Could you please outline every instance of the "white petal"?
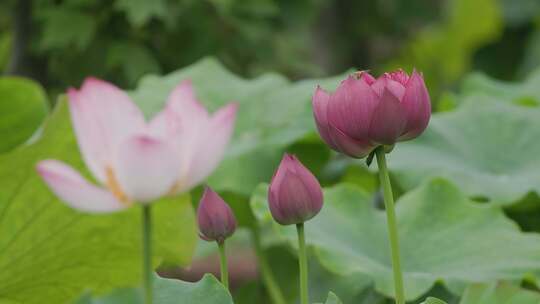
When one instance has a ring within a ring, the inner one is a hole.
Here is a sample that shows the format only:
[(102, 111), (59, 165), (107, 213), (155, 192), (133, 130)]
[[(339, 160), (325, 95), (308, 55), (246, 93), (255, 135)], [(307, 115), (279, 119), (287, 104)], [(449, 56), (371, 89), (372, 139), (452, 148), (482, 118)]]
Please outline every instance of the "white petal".
[(205, 121), (209, 119), (208, 113), (204, 106), (197, 100), (190, 80), (185, 80), (173, 89), (168, 98), (167, 107), (178, 114), (180, 117), (183, 128), (187, 128), (194, 127), (202, 121)]
[(106, 190), (91, 184), (87, 181), (77, 172), (71, 167), (57, 160), (43, 160), (37, 166), (37, 170), (46, 183), (57, 196), (68, 205), (76, 209), (87, 212), (98, 213), (104, 213), (117, 211), (125, 208), (129, 205), (119, 202), (110, 192)]
[(173, 186), (178, 176), (180, 163), (179, 159), (171, 145), (165, 141), (146, 135), (136, 135), (124, 141), (118, 148), (114, 166), (114, 172), (121, 189), (131, 200), (143, 203), (148, 203), (168, 193)]
[(205, 132), (199, 132), (189, 135), (196, 135), (196, 144), (192, 152), (186, 150), (191, 149), (188, 145), (182, 150), (184, 155), (192, 155), (186, 163), (188, 170), (181, 179), (184, 183), (182, 188), (189, 189), (197, 185), (209, 176), (216, 168), (223, 157), (228, 144), (233, 133), (235, 118), (236, 118), (237, 104), (232, 103), (217, 111), (205, 127)]
[(69, 89), (68, 93), (71, 115), (74, 129), (81, 152), (87, 166), (97, 179), (103, 183), (106, 179), (105, 168), (111, 165), (115, 147), (126, 138), (144, 128), (145, 123), (143, 115), (136, 105), (132, 102), (126, 93), (111, 84), (94, 78), (88, 78), (84, 82), (80, 90)]

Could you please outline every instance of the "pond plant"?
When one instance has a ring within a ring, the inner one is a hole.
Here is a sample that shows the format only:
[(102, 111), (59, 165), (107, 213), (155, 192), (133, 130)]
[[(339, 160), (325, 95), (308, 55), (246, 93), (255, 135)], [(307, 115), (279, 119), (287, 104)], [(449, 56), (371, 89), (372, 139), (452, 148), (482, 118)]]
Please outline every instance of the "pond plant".
[[(424, 291), (415, 281), (407, 285), (410, 278), (402, 265), (403, 257), (400, 247), (399, 203), (396, 209), (386, 156), (399, 150), (402, 142), (413, 140), (423, 134), (431, 118), (431, 100), (422, 74), (413, 69), (411, 74), (399, 70), (382, 74), (376, 78), (366, 71), (355, 72), (345, 77), (333, 92), (326, 91), (333, 82), (309, 83), (312, 94), (311, 109), (318, 134), (327, 147), (351, 160), (364, 158), (368, 168), (375, 159), (378, 169), (378, 179), (384, 205), (384, 218), (363, 207), (345, 205), (356, 199), (366, 201), (366, 195), (347, 186), (323, 189), (307, 159), (291, 150), (284, 153), (267, 187), (263, 184), (253, 193), (249, 216), (260, 223), (248, 224), (235, 196), (225, 192), (218, 194), (224, 187), (205, 186), (196, 213), (199, 238), (216, 243), (219, 257), (221, 284), (207, 275), (194, 287), (155, 276), (156, 263), (154, 252), (155, 228), (164, 223), (155, 220), (152, 211), (165, 198), (176, 200), (205, 182), (212, 186), (216, 178), (227, 182), (228, 175), (221, 173), (207, 181), (226, 155), (226, 150), (233, 135), (237, 112), (242, 113), (243, 105), (229, 103), (210, 114), (196, 97), (197, 87), (184, 76), (170, 92), (157, 92), (159, 96), (169, 97), (148, 121), (138, 103), (133, 101), (133, 91), (129, 94), (109, 83), (95, 78), (87, 78), (79, 89), (68, 89), (67, 96), (71, 123), (83, 162), (94, 182), (89, 181), (85, 173), (57, 159), (41, 159), (35, 167), (48, 188), (65, 204), (79, 212), (97, 217), (140, 209), (140, 248), (141, 288), (134, 290), (133, 299), (110, 303), (142, 303), (146, 304), (191, 303), (231, 303), (226, 245), (237, 229), (248, 226), (252, 229), (261, 272), (272, 303), (286, 304), (285, 296), (273, 272), (280, 266), (263, 254), (259, 225), (267, 214), (274, 236), (290, 241), (298, 259), (298, 282), (295, 286), (301, 304), (311, 304), (308, 264), (310, 244), (314, 249), (314, 256), (322, 260), (334, 254), (319, 237), (329, 244), (341, 246), (334, 251), (348, 251), (336, 256), (340, 261), (326, 262), (339, 270), (363, 259), (370, 263), (369, 258), (353, 250), (373, 245), (368, 243), (355, 247), (347, 237), (334, 234), (353, 227), (367, 227), (350, 221), (355, 215), (343, 219), (343, 212), (362, 211), (370, 214), (358, 214), (358, 220), (373, 220), (372, 224), (384, 227), (378, 237), (389, 245), (376, 248), (386, 248), (392, 271), (388, 275), (393, 291), (381, 290), (397, 304), (416, 298)], [(479, 298), (489, 299), (501, 294), (523, 297), (526, 304), (539, 300), (537, 295), (512, 285), (489, 286), (472, 284), (463, 292), (462, 303), (483, 304)], [(445, 182), (434, 181), (403, 199), (413, 202), (427, 190), (435, 197), (447, 197), (458, 202), (468, 201), (453, 192)], [(246, 131), (229, 147), (233, 154), (250, 149), (242, 140), (261, 136), (240, 116), (239, 123)], [(339, 294), (328, 293), (327, 303), (340, 303)], [(426, 303), (445, 303), (437, 298), (422, 296)], [(515, 239), (515, 231), (509, 228), (500, 235)], [(239, 162), (241, 166), (250, 166), (249, 157)], [(533, 261), (515, 266), (530, 269)], [(340, 264), (342, 260), (354, 256), (354, 262)], [(264, 210), (257, 210), (256, 200), (262, 201)], [(208, 90), (218, 96), (223, 88)], [(350, 233), (357, 236), (368, 232), (361, 230)], [(489, 275), (480, 274), (477, 280), (482, 281)], [(460, 209), (476, 208), (463, 203)], [(411, 229), (411, 215), (405, 228)], [(410, 253), (410, 244), (405, 244), (405, 251)], [(505, 223), (500, 214), (493, 216)], [(217, 98), (208, 92), (204, 97)], [(258, 189), (265, 193), (258, 198)], [(328, 224), (337, 229), (328, 231)], [(197, 290), (200, 285), (208, 289)]]

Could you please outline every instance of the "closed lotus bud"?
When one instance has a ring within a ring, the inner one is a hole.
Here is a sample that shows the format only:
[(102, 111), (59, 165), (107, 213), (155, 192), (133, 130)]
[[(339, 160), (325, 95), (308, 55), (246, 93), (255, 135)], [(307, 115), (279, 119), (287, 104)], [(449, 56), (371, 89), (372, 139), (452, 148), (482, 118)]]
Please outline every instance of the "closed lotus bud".
[(208, 187), (206, 187), (198, 208), (197, 215), (198, 225), (201, 238), (208, 241), (216, 241), (221, 244), (222, 242), (233, 234), (237, 225), (233, 212), (226, 202), (216, 193)]
[(422, 75), (414, 71), (410, 76), (402, 70), (384, 74), (376, 79), (366, 72), (359, 72), (343, 81), (333, 94), (328, 93), (318, 86), (312, 100), (315, 121), (321, 137), (332, 149), (355, 158), (361, 158), (366, 156), (379, 146), (391, 146), (398, 142), (412, 139), (420, 135), (427, 127), (431, 114), (431, 106), (429, 94), (425, 85)]
[(318, 181), (312, 173), (293, 155), (285, 154), (277, 170), (272, 179), (268, 193), (268, 198), (270, 210), (273, 217), (280, 224), (285, 225), (302, 223), (312, 218), (319, 213), (323, 204), (323, 196), (321, 187)]

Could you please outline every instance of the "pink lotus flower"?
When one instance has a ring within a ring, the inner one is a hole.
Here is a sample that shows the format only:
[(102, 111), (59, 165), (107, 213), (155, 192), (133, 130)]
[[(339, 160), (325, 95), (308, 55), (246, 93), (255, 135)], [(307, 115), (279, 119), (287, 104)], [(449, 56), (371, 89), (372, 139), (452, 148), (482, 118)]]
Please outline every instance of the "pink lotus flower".
[(188, 190), (208, 176), (219, 162), (232, 133), (237, 105), (231, 104), (223, 108), (210, 117), (204, 108), (194, 98), (190, 82), (184, 82), (175, 88), (170, 96), (165, 110), (147, 124), (142, 113), (125, 92), (106, 82), (93, 78), (87, 78), (79, 90), (69, 88), (68, 93), (71, 117), (76, 137), (84, 162), (100, 186), (89, 182), (70, 166), (57, 160), (42, 160), (37, 166), (38, 172), (53, 192), (71, 207), (88, 212), (112, 212), (126, 208), (135, 202), (148, 203), (162, 196)]
[(302, 223), (312, 218), (319, 213), (323, 204), (323, 196), (321, 187), (318, 181), (312, 173), (293, 155), (285, 154), (278, 168), (271, 181), (268, 192), (269, 208), (274, 219), (279, 223), (283, 225), (297, 224)]
[(360, 72), (344, 80), (334, 94), (329, 94), (318, 86), (312, 99), (315, 121), (321, 137), (332, 149), (355, 158), (365, 157), (380, 145), (392, 146), (398, 141), (410, 140), (420, 135), (426, 128), (430, 118), (431, 112), (430, 98), (422, 76), (414, 70), (410, 76), (401, 70), (390, 73), (386, 73), (376, 79), (366, 72)]
[(236, 220), (232, 211), (228, 204), (216, 193), (208, 187), (205, 190), (200, 202), (197, 212), (197, 220), (201, 238), (208, 241), (216, 241), (220, 243), (224, 242), (226, 238), (230, 237), (234, 232), (237, 225)]

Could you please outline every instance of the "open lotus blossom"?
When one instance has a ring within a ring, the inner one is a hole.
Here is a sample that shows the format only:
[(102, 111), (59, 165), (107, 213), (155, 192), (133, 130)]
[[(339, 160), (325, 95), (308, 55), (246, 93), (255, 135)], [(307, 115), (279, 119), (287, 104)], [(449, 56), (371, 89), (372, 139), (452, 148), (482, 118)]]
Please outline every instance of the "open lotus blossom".
[(229, 104), (210, 116), (205, 109), (196, 99), (190, 82), (185, 81), (176, 87), (170, 95), (165, 109), (147, 124), (141, 111), (131, 100), (127, 94), (110, 83), (93, 78), (88, 78), (84, 82), (80, 90), (68, 89), (69, 105), (72, 123), (82, 157), (88, 169), (100, 185), (96, 185), (88, 181), (70, 166), (57, 160), (42, 160), (37, 166), (38, 171), (52, 191), (71, 207), (88, 212), (111, 212), (123, 209), (135, 202), (147, 203), (165, 195), (188, 190), (199, 183), (213, 171), (221, 159), (232, 133), (237, 108), (236, 104)]
[(312, 218), (319, 213), (323, 204), (323, 196), (321, 187), (315, 176), (293, 155), (285, 154), (280, 164), (271, 181), (268, 192), (268, 196), (269, 208), (274, 219), (279, 223), (283, 225), (298, 224), (302, 223)]
[(312, 99), (315, 121), (321, 137), (332, 149), (355, 158), (365, 157), (380, 145), (391, 146), (398, 141), (410, 140), (420, 135), (428, 125), (431, 113), (430, 97), (421, 74), (414, 71), (410, 76), (401, 69), (390, 73), (386, 73), (376, 79), (367, 72), (363, 71), (350, 76), (342, 82), (334, 93), (330, 94), (318, 86)]

